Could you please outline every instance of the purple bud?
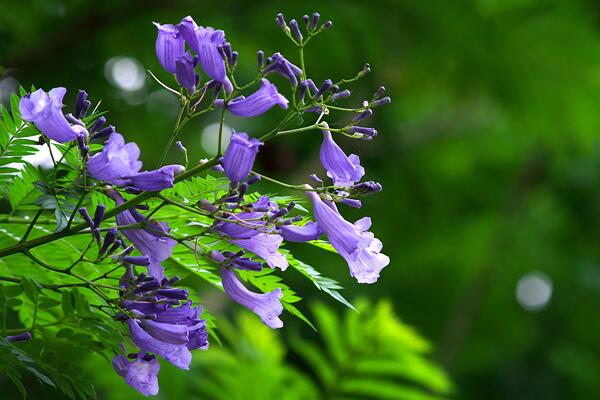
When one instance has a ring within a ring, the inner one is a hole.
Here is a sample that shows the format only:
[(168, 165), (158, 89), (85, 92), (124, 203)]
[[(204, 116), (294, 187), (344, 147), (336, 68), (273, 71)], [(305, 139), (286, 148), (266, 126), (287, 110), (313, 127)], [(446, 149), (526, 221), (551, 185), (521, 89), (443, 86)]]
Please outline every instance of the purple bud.
[(260, 262), (253, 261), (247, 258), (236, 258), (232, 260), (233, 266), (239, 269), (243, 270), (260, 271), (262, 270), (262, 263)]
[(298, 95), (300, 101), (303, 101), (307, 90), (308, 88), (308, 83), (305, 79), (304, 81), (300, 82), (299, 86), (299, 90)]
[(329, 20), (327, 21), (321, 26), (321, 30), (325, 30), (331, 28), (333, 24), (332, 21)]
[(285, 18), (284, 20), (284, 15), (281, 13), (280, 13), (276, 15), (276, 17), (275, 21), (280, 28), (285, 29), (286, 25)]
[(219, 209), (211, 203), (211, 202), (206, 199), (201, 199), (199, 202), (199, 207), (204, 210), (207, 211), (211, 212), (215, 212)]
[(160, 289), (156, 291), (156, 295), (167, 297), (172, 299), (181, 300), (187, 300), (188, 296), (188, 291), (185, 289), (180, 289), (171, 288), (167, 289)]
[(221, 46), (226, 59), (227, 59), (228, 62), (231, 63), (232, 55), (232, 47), (230, 43), (228, 41)]
[(289, 21), (289, 22), (292, 33), (296, 39), (300, 42), (303, 40), (303, 36), (298, 25), (297, 21), (294, 19), (293, 19)]
[[(133, 252), (134, 248), (133, 246), (128, 246), (130, 247), (125, 248), (121, 254), (120, 253), (120, 257), (124, 257), (127, 256)], [(123, 243), (121, 239), (118, 240), (122, 243)]]
[(322, 107), (320, 106), (314, 106), (306, 109), (305, 112), (313, 113), (321, 113), (322, 111)]
[(96, 228), (97, 229), (93, 229), (92, 232), (93, 237), (96, 239), (98, 246), (100, 246), (102, 242), (102, 238), (101, 235), (100, 230)]
[(172, 277), (168, 280), (169, 285), (170, 284), (171, 285), (177, 282), (181, 279), (179, 276), (176, 275)]
[(261, 179), (260, 175), (253, 174), (249, 179), (245, 182), (248, 186), (253, 184), (261, 180)]
[(331, 91), (333, 93), (337, 93), (340, 89), (339, 85), (335, 84), (333, 86), (332, 84)]
[(93, 221), (93, 227), (95, 228), (99, 227), (104, 217), (106, 206), (102, 204), (99, 204), (96, 208)]
[(257, 53), (257, 58), (259, 69), (261, 69), (263, 68), (265, 64), (264, 51), (260, 50)]
[(115, 132), (115, 130), (114, 126), (110, 125), (106, 127), (95, 133), (93, 136), (94, 139), (98, 139), (103, 138), (110, 135)]
[(373, 95), (373, 98), (376, 99), (380, 97), (384, 94), (385, 90), (385, 88), (384, 86), (380, 86)]
[(109, 249), (107, 253), (110, 254), (114, 253), (114, 252), (120, 248), (123, 243), (121, 239), (117, 239), (113, 244), (110, 249)]
[(310, 90), (312, 94), (316, 94), (318, 91), (318, 89), (315, 84), (313, 80), (311, 79), (307, 79), (306, 81)]
[(80, 112), (80, 117), (85, 117), (85, 116), (91, 107), (91, 103), (89, 100), (85, 100), (82, 108)]
[(387, 96), (373, 102), (371, 106), (375, 107), (388, 104), (391, 103), (391, 98), (388, 96)]
[(231, 57), (229, 61), (229, 65), (231, 69), (232, 69), (236, 67), (239, 55), (240, 54), (236, 51), (234, 51), (231, 53)]
[(117, 228), (113, 228), (109, 230), (105, 236), (103, 244), (99, 252), (100, 256), (105, 254), (111, 244), (116, 240), (117, 234)]
[(308, 26), (310, 19), (310, 17), (309, 16), (305, 14), (302, 19), (303, 19), (303, 21), (306, 25), (308, 30)]
[(187, 153), (187, 149), (184, 146), (181, 141), (176, 141), (175, 146), (176, 144), (177, 149), (185, 153), (186, 151)]
[(348, 129), (349, 134), (350, 133), (358, 133), (372, 137), (377, 135), (378, 133), (376, 129), (372, 128), (356, 126), (353, 126)]
[(95, 122), (93, 126), (90, 128), (89, 132), (93, 134), (97, 130), (101, 128), (106, 122), (106, 118), (104, 116), (100, 116)]
[(291, 211), (296, 205), (297, 204), (293, 201), (292, 201), (286, 206), (288, 207), (286, 207), (288, 211)]
[(357, 208), (361, 208), (362, 206), (362, 204), (360, 200), (354, 199), (349, 199), (345, 198), (341, 200), (341, 202), (352, 207)]
[(6, 335), (5, 340), (9, 342), (19, 342), (31, 340), (32, 336), (30, 332), (25, 332), (20, 334), (12, 336), (7, 336)]
[(186, 52), (177, 58), (175, 62), (175, 70), (176, 78), (180, 86), (184, 88), (191, 94), (195, 93), (197, 83), (196, 74), (194, 68), (194, 64), (192, 58), (190, 54)]
[(320, 186), (324, 185), (323, 184), (323, 181), (315, 174), (311, 174), (309, 177), (312, 181)]
[(86, 156), (88, 151), (89, 151), (89, 147), (87, 147), (85, 143), (85, 139), (83, 135), (78, 135), (77, 138), (78, 147), (79, 147), (82, 157), (84, 157)]
[(83, 112), (84, 105), (86, 101), (88, 96), (87, 92), (83, 90), (79, 90), (76, 99), (75, 112), (74, 117), (79, 118), (84, 115)]
[(79, 213), (88, 225), (93, 228), (94, 226), (94, 224), (86, 208), (83, 207), (78, 210)]
[(312, 18), (310, 24), (310, 30), (315, 30), (319, 22), (320, 16), (321, 15), (317, 12), (316, 12), (312, 14)]
[(317, 98), (323, 95), (326, 91), (330, 89), (333, 84), (332, 80), (330, 79), (328, 79), (324, 81), (322, 85), (314, 96), (314, 98)]
[(352, 121), (355, 123), (359, 122), (372, 116), (373, 115), (373, 111), (370, 109), (368, 109), (355, 116)]
[(334, 93), (331, 98), (333, 101), (337, 101), (336, 100), (349, 97), (351, 94), (351, 92), (347, 89), (340, 92)]
[(142, 266), (148, 266), (150, 263), (150, 259), (146, 256), (126, 256), (121, 259), (122, 262), (135, 265)]
[[(135, 293), (140, 293), (144, 292), (151, 291), (158, 289), (161, 287), (161, 283), (158, 281), (153, 279), (143, 284), (133, 291)], [(144, 274), (140, 274), (140, 278), (142, 275)]]
[(83, 122), (78, 119), (71, 114), (69, 113), (70, 114), (66, 114), (65, 117), (70, 123), (82, 126), (85, 126), (85, 124), (83, 124)]

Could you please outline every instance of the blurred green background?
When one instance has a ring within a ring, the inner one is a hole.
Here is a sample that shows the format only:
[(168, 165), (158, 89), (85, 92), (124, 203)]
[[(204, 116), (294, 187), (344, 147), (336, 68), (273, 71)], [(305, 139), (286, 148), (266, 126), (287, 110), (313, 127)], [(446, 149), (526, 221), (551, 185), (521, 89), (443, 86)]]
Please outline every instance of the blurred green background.
[[(369, 179), (381, 181), (385, 191), (366, 200), (361, 210), (343, 208), (343, 213), (352, 220), (368, 214), (374, 220), (373, 231), (392, 260), (376, 285), (359, 285), (349, 276), (343, 259), (309, 246), (293, 246), (297, 256), (343, 284), (347, 298), (389, 299), (397, 315), (433, 344), (432, 358), (445, 368), (454, 383), (454, 399), (600, 399), (600, 319), (597, 312), (600, 306), (600, 134), (600, 5), (597, 1), (481, 0), (441, 2), (432, 0), (308, 1), (122, 1), (0, 0), (0, 101), (19, 86), (68, 87), (67, 103), (72, 102), (77, 88), (83, 88), (109, 112), (109, 119), (127, 139), (139, 142), (146, 167), (153, 168), (166, 145), (178, 104), (143, 72), (147, 68), (171, 83), (154, 56), (155, 29), (150, 22), (175, 23), (189, 13), (200, 24), (222, 28), (240, 56), (238, 83), (252, 79), (256, 72), (256, 50), (279, 51), (295, 61), (293, 49), (273, 21), (278, 11), (293, 19), (317, 10), (335, 25), (306, 49), (307, 70), (315, 81), (351, 77), (368, 61), (374, 71), (356, 85), (354, 103), (369, 97), (378, 85), (385, 85), (394, 103), (378, 110), (370, 123), (381, 133), (372, 143), (339, 140), (345, 151), (360, 154)], [(259, 155), (257, 170), (294, 183), (305, 182), (309, 173), (322, 172), (318, 158), (319, 132), (312, 132), (271, 141)], [(98, 385), (99, 398), (138, 398), (111, 374), (104, 360), (73, 355), (64, 353), (86, 368)], [(207, 157), (216, 114), (188, 124), (181, 137), (193, 159)], [(174, 371), (164, 365), (160, 380), (164, 398), (180, 398), (183, 388), (211, 378), (207, 375)], [(257, 136), (272, 128), (284, 114), (280, 109), (249, 121), (227, 116), (226, 125)], [(339, 313), (343, 308), (296, 274), (283, 278), (310, 302), (319, 301)], [(287, 314), (284, 329), (318, 341), (318, 335)], [(219, 318), (238, 307), (213, 300)], [(290, 333), (276, 332), (273, 339), (293, 347)], [(297, 359), (289, 356), (285, 361), (302, 372), (308, 369)], [(182, 162), (180, 153), (170, 152), (170, 162)], [(278, 189), (261, 183), (262, 192)], [(12, 391), (10, 382), (1, 381), (8, 391)], [(369, 318), (369, 307), (359, 317)], [(39, 390), (47, 399), (54, 394)]]

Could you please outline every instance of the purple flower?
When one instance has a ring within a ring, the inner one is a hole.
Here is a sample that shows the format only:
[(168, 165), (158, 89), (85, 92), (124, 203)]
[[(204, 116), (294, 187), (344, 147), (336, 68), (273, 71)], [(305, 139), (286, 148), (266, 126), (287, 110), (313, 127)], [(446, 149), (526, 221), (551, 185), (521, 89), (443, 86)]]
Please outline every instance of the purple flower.
[(339, 146), (335, 143), (329, 130), (323, 130), (324, 138), (320, 150), (320, 158), (322, 165), (327, 169), (327, 174), (334, 182), (335, 186), (350, 186), (361, 179), (365, 172), (360, 163), (359, 157), (353, 154), (347, 156)]
[(243, 285), (236, 276), (234, 271), (226, 267), (221, 268), (222, 283), (226, 294), (239, 304), (247, 308), (259, 316), (266, 325), (274, 329), (281, 328), (283, 324), (279, 317), (283, 310), (280, 300), (283, 295), (281, 289), (277, 288), (271, 292), (262, 294), (252, 292)]
[(22, 333), (17, 335), (11, 336), (7, 336), (6, 335), (5, 340), (9, 342), (20, 342), (27, 341), (31, 340), (32, 336), (30, 332), (24, 332)]
[(260, 233), (248, 239), (234, 240), (230, 240), (230, 242), (242, 248), (251, 252), (264, 259), (268, 266), (272, 268), (279, 268), (284, 271), (289, 265), (286, 256), (279, 252), (279, 247), (283, 241), (283, 237), (277, 234), (264, 233)]
[(96, 154), (87, 161), (87, 167), (90, 175), (96, 179), (108, 182), (118, 186), (124, 186), (134, 190), (149, 191), (159, 191), (168, 188), (173, 187), (174, 176), (184, 170), (184, 167), (179, 165), (172, 165), (163, 167), (157, 170), (141, 172), (142, 163), (138, 160), (140, 153), (139, 147), (133, 142), (125, 143), (123, 136), (116, 132), (111, 134), (104, 147), (101, 152)]
[[(166, 236), (170, 230), (168, 224), (164, 223), (149, 221), (133, 207), (118, 214), (116, 218), (118, 225), (124, 226), (143, 222), (147, 224), (147, 228), (131, 228), (122, 230), (123, 234), (128, 238), (141, 253), (150, 259), (150, 264), (148, 267), (149, 276), (160, 279), (164, 276), (163, 269), (160, 263), (171, 256), (176, 241)], [(111, 194), (118, 206), (124, 202), (123, 196), (116, 192), (112, 192)], [(160, 235), (162, 231), (166, 235)]]
[(158, 355), (179, 368), (186, 370), (189, 368), (192, 356), (185, 343), (174, 343), (160, 340), (166, 338), (166, 333), (160, 332), (164, 335), (158, 335), (160, 339), (155, 337), (141, 327), (139, 320), (129, 319), (127, 322), (129, 327), (132, 340), (138, 346), (142, 352), (150, 352)]
[(207, 75), (212, 79), (219, 82), (223, 82), (226, 77), (226, 70), (224, 60), (218, 48), (225, 44), (225, 36), (223, 30), (215, 30), (209, 26), (205, 28), (197, 25), (191, 16), (187, 16), (177, 26), (182, 35), (190, 48), (198, 54), (200, 64)]
[(238, 183), (245, 179), (251, 171), (256, 155), (259, 151), (259, 147), (264, 143), (255, 138), (249, 138), (246, 133), (233, 131), (230, 143), (223, 158), (222, 164), (226, 174), (231, 182)]
[(62, 112), (62, 102), (67, 89), (60, 87), (51, 90), (47, 93), (41, 89), (26, 95), (20, 100), (19, 107), (22, 119), (34, 123), (38, 130), (47, 137), (61, 143), (65, 143), (76, 139), (79, 134), (85, 132), (85, 128), (81, 127), (75, 129), (69, 123)]
[(302, 70), (290, 62), (278, 52), (268, 58), (269, 63), (264, 70), (264, 75), (274, 72), (279, 74), (287, 78), (294, 87), (299, 83), (297, 77), (301, 76)]
[(355, 277), (359, 283), (372, 283), (376, 282), (382, 269), (389, 264), (389, 257), (381, 253), (382, 243), (368, 230), (371, 224), (370, 217), (363, 218), (352, 224), (345, 220), (339, 213), (333, 203), (324, 203), (317, 193), (310, 191), (306, 193), (312, 199), (315, 219), (325, 232), (330, 243), (346, 261), (349, 266), (351, 276)]
[(183, 36), (179, 32), (177, 28), (171, 24), (162, 25), (155, 22), (154, 23), (158, 30), (158, 35), (156, 43), (156, 55), (162, 67), (167, 71), (173, 74), (176, 73), (176, 61), (184, 54), (185, 48), (185, 44)]
[(317, 240), (318, 238), (323, 232), (321, 228), (318, 223), (312, 222), (307, 222), (304, 226), (294, 225), (283, 225), (280, 229), (280, 233), (284, 240), (291, 242), (304, 242), (313, 240)]
[[(252, 117), (260, 115), (277, 105), (284, 109), (288, 109), (288, 100), (277, 91), (277, 87), (266, 79), (263, 77), (261, 87), (255, 92), (247, 97), (241, 96), (230, 101), (227, 105), (227, 109), (235, 115), (246, 117)], [(219, 101), (217, 105), (222, 104)]]
[(117, 374), (124, 378), (127, 384), (145, 396), (154, 395), (158, 394), (159, 390), (158, 379), (158, 374), (160, 369), (160, 365), (157, 359), (151, 356), (142, 356), (138, 353), (138, 357), (133, 361), (128, 360), (124, 355), (116, 355), (113, 359), (112, 363)]
[(195, 91), (197, 80), (197, 76), (195, 73), (194, 68), (195, 66), (192, 57), (187, 52), (182, 55), (176, 60), (176, 77), (179, 84), (184, 88), (192, 95)]

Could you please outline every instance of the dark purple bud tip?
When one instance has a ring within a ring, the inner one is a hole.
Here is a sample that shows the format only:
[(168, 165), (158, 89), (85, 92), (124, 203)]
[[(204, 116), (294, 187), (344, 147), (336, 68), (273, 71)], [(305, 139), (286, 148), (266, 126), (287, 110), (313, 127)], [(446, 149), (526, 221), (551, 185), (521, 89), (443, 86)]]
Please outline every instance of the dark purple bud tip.
[(327, 21), (321, 26), (321, 30), (325, 30), (331, 28), (333, 24), (332, 21), (329, 20)]
[(90, 133), (92, 133), (92, 134), (102, 127), (106, 122), (106, 118), (102, 116), (96, 120), (94, 124), (90, 129)]
[(76, 124), (76, 125), (85, 126), (85, 124), (81, 121), (71, 114), (69, 113), (70, 114), (66, 114), (65, 117), (69, 123)]
[(311, 174), (309, 177), (313, 182), (318, 184), (319, 185), (323, 185), (323, 181), (315, 174)]
[(231, 56), (229, 64), (230, 68), (235, 68), (237, 64), (239, 56), (239, 54), (237, 51), (233, 51), (231, 54)]
[(140, 266), (148, 266), (150, 263), (150, 259), (146, 256), (126, 256), (121, 259), (122, 263), (127, 263)]
[(368, 109), (355, 116), (352, 121), (355, 123), (359, 122), (372, 116), (373, 115), (373, 111), (370, 109)]
[(86, 156), (88, 151), (89, 151), (89, 148), (86, 149), (85, 138), (84, 136), (80, 135), (78, 137), (77, 135), (77, 140), (78, 146), (83, 157), (85, 157)]
[(81, 207), (78, 211), (79, 213), (87, 224), (91, 227), (95, 227), (90, 215), (87, 210), (88, 209)]
[(312, 14), (312, 17), (310, 23), (310, 30), (315, 30), (319, 22), (320, 18), (320, 14), (317, 12), (316, 12)]
[(341, 88), (337, 85), (336, 84), (332, 85), (331, 89), (332, 93), (337, 93), (340, 89)]
[(104, 241), (102, 247), (99, 252), (99, 256), (105, 254), (109, 247), (116, 240), (117, 234), (117, 228), (111, 228), (105, 236)]
[(181, 141), (176, 141), (175, 146), (176, 144), (177, 149), (184, 153), (188, 151), (187, 150), (184, 146)]
[(264, 67), (265, 63), (264, 51), (260, 50), (257, 53), (257, 59), (259, 68), (261, 69)]
[(276, 17), (275, 21), (280, 28), (284, 29), (286, 26), (286, 24), (284, 16), (282, 13), (280, 13), (276, 15)]
[(353, 126), (348, 129), (348, 132), (353, 133), (358, 133), (372, 137), (377, 135), (378, 134), (377, 130), (373, 128), (356, 126)]
[(101, 245), (102, 241), (101, 233), (100, 233), (99, 229), (93, 229), (92, 232), (92, 234), (96, 241), (99, 247)]
[(332, 80), (330, 79), (326, 79), (323, 83), (321, 87), (319, 88), (317, 92), (314, 96), (314, 98), (317, 98), (323, 95), (326, 91), (330, 89), (333, 84)]
[(168, 298), (178, 300), (187, 300), (188, 298), (188, 291), (185, 289), (178, 289), (170, 288), (168, 289), (161, 289), (157, 290), (156, 294), (159, 296), (167, 297)]
[(177, 282), (181, 279), (178, 275), (174, 276), (168, 280), (168, 282), (171, 286), (172, 285)]
[(247, 185), (251, 185), (255, 183), (260, 181), (261, 179), (260, 175), (253, 174), (246, 182)]
[(83, 112), (84, 105), (86, 101), (88, 96), (87, 92), (83, 90), (79, 90), (76, 98), (75, 109), (75, 115), (78, 119), (79, 118), (84, 115)]
[[(305, 24), (308, 24), (310, 22), (310, 18), (309, 16), (305, 14), (302, 19), (303, 19), (303, 21)], [(308, 25), (307, 25), (307, 29), (308, 29)]]
[(262, 263), (250, 260), (251, 259), (245, 258), (237, 258), (233, 260), (232, 261), (233, 266), (239, 269), (243, 270), (260, 271), (262, 270)]
[(322, 111), (322, 107), (320, 106), (314, 106), (306, 109), (305, 112), (313, 113), (321, 113)]
[(297, 204), (293, 201), (292, 201), (286, 206), (288, 207), (286, 207), (288, 211), (291, 211), (296, 205)]
[(340, 92), (334, 93), (331, 98), (334, 101), (344, 98), (346, 98), (350, 96), (351, 94), (351, 92), (347, 89)]
[(391, 98), (388, 96), (387, 96), (373, 102), (372, 105), (373, 106), (375, 107), (383, 105), (390, 104), (391, 102)]
[(32, 336), (30, 332), (25, 332), (20, 334), (12, 336), (8, 336), (4, 339), (9, 342), (21, 342), (31, 340)]
[(303, 40), (303, 36), (301, 32), (298, 24), (296, 20), (295, 19), (291, 19), (289, 23), (290, 25), (291, 31), (295, 39), (301, 42)]
[(88, 100), (86, 100), (83, 105), (83, 106), (81, 110), (80, 117), (85, 117), (85, 116), (91, 107), (91, 102)]
[(93, 135), (93, 138), (96, 139), (100, 139), (108, 136), (115, 132), (115, 130), (114, 126), (110, 125), (100, 130)]
[(357, 208), (361, 208), (362, 206), (362, 204), (360, 200), (354, 199), (350, 199), (344, 198), (346, 199), (342, 199), (341, 202), (352, 207)]
[(96, 208), (94, 216), (93, 223), (94, 228), (98, 228), (103, 220), (106, 208), (106, 206), (102, 204), (99, 204)]
[(385, 90), (385, 88), (384, 86), (380, 86), (373, 95), (373, 98), (376, 99), (380, 97), (384, 94)]
[(141, 293), (158, 289), (161, 287), (161, 283), (158, 281), (153, 279), (144, 283), (132, 292), (139, 293)]

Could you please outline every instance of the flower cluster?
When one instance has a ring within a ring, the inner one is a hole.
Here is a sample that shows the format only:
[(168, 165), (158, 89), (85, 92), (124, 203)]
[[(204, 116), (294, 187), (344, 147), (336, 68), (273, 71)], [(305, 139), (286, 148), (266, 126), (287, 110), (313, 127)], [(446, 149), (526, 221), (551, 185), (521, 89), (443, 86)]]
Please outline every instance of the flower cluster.
[[(233, 131), (229, 145), (222, 154), (220, 131), (218, 154), (211, 160), (188, 169), (188, 152), (179, 140), (175, 145), (186, 154), (186, 166), (159, 164), (157, 169), (142, 171), (139, 146), (132, 142), (128, 143), (104, 117), (96, 115), (84, 91), (78, 92), (74, 112), (65, 115), (62, 110), (66, 89), (38, 90), (23, 97), (19, 105), (23, 119), (35, 125), (47, 141), (76, 144), (81, 154), (82, 175), (94, 178), (87, 190), (94, 189), (113, 200), (116, 208), (107, 212), (106, 206), (98, 204), (92, 217), (85, 207), (78, 208), (84, 226), (98, 244), (97, 262), (112, 260), (125, 269), (118, 288), (119, 298), (108, 301), (115, 312), (114, 319), (126, 324), (135, 352), (126, 355), (125, 349), (112, 360), (115, 370), (131, 386), (146, 396), (158, 394), (159, 357), (182, 369), (190, 369), (191, 350), (208, 348), (207, 322), (201, 318), (202, 306), (193, 307), (187, 290), (173, 286), (179, 279), (166, 277), (163, 262), (172, 256), (176, 243), (189, 243), (190, 237), (178, 237), (164, 221), (151, 218), (162, 206), (177, 206), (212, 221), (201, 234), (217, 239), (234, 251), (218, 251), (209, 247), (196, 250), (199, 255), (217, 264), (224, 292), (234, 301), (253, 312), (268, 326), (274, 329), (283, 327), (281, 316), (286, 300), (281, 287), (262, 293), (252, 292), (242, 281), (267, 267), (284, 272), (290, 262), (281, 248), (285, 242), (310, 242), (325, 237), (348, 264), (350, 275), (360, 283), (374, 283), (390, 259), (381, 253), (382, 244), (369, 230), (372, 221), (367, 216), (353, 223), (346, 221), (338, 209), (338, 203), (361, 208), (360, 197), (383, 190), (380, 183), (362, 180), (366, 173), (357, 154), (347, 155), (336, 142), (334, 135), (371, 141), (379, 132), (362, 124), (374, 114), (374, 109), (391, 101), (382, 86), (358, 108), (341, 107), (339, 103), (353, 94), (342, 86), (359, 79), (371, 70), (368, 64), (353, 78), (336, 82), (327, 78), (319, 85), (305, 73), (303, 50), (309, 40), (332, 26), (330, 20), (320, 25), (320, 14), (303, 17), (304, 31), (296, 20), (286, 21), (282, 14), (277, 15), (276, 22), (300, 51), (299, 63), (295, 64), (278, 52), (266, 57), (263, 51), (257, 51), (258, 75), (252, 82), (239, 87), (234, 76), (239, 56), (221, 30), (199, 26), (189, 15), (175, 25), (155, 23), (158, 33), (155, 48), (159, 63), (178, 83), (179, 91), (158, 82), (181, 99), (181, 110), (169, 146), (183, 125), (195, 116), (217, 109), (221, 114), (221, 127), (226, 112), (243, 117), (256, 117), (277, 106), (290, 112), (277, 128), (260, 134)], [(266, 141), (277, 136), (311, 130), (323, 133), (319, 157), (331, 185), (314, 174), (309, 176), (312, 184), (289, 185), (253, 171), (257, 156)], [(178, 204), (159, 192), (211, 166), (225, 174), (230, 184), (216, 199), (203, 199), (192, 204)], [(312, 203), (314, 222), (302, 214), (294, 201), (284, 202), (250, 193), (248, 189), (262, 179), (301, 191)], [(346, 124), (329, 126), (324, 120), (333, 111), (353, 114)], [(159, 196), (163, 204), (144, 216), (142, 201)], [(291, 93), (286, 98), (267, 77), (280, 75)], [(284, 130), (287, 125), (303, 119), (317, 119), (311, 126)], [(90, 151), (91, 141), (104, 142), (100, 151)], [(114, 216), (117, 226), (103, 227), (104, 220)], [(136, 274), (134, 266), (146, 268), (144, 272)], [(253, 87), (254, 92), (244, 94), (245, 90)]]

